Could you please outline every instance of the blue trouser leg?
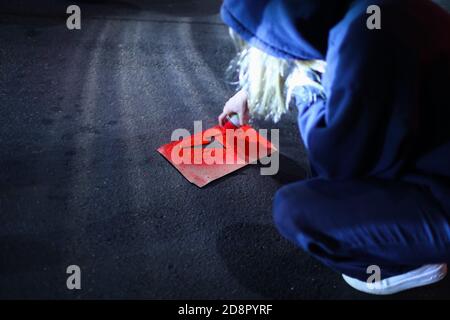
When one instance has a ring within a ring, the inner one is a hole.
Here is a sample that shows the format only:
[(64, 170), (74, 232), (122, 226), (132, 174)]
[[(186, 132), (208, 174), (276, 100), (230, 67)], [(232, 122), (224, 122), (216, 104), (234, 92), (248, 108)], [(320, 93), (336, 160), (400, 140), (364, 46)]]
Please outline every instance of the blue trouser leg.
[(274, 218), (278, 229), (286, 237), (331, 268), (352, 277), (364, 280), (368, 279), (367, 266), (378, 265), (381, 269), (381, 277), (385, 278), (414, 269), (424, 264), (450, 262), (450, 213), (445, 212), (426, 188), (398, 181), (368, 179), (355, 181), (332, 181), (316, 179), (292, 183), (280, 189), (275, 196), (274, 205)]

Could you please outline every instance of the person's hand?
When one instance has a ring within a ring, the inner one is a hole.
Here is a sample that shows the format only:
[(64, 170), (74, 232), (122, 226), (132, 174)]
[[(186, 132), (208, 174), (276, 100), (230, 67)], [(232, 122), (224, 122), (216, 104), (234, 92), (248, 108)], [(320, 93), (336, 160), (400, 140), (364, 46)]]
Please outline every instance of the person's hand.
[(239, 116), (239, 121), (241, 126), (247, 123), (249, 119), (248, 104), (247, 100), (248, 100), (247, 94), (245, 90), (241, 90), (228, 100), (223, 108), (223, 112), (219, 115), (218, 120), (219, 124), (222, 125), (224, 124), (224, 121), (227, 115), (230, 115), (234, 113)]

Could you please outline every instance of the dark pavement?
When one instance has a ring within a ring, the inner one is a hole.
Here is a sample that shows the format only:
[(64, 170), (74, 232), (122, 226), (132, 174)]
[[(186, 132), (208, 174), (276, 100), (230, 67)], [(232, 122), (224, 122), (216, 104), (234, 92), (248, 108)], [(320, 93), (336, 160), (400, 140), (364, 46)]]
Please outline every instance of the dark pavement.
[[(219, 299), (263, 298), (272, 299), (353, 299), (375, 298), (348, 288), (339, 275), (327, 269), (279, 236), (272, 223), (271, 206), (274, 193), (282, 185), (305, 177), (308, 170), (293, 114), (279, 123), (283, 156), (280, 174), (274, 177), (260, 176), (258, 166), (250, 166), (201, 189), (187, 182), (155, 149), (168, 141), (175, 128), (193, 129), (194, 120), (202, 120), (205, 127), (214, 124), (223, 104), (233, 92), (224, 84), (224, 71), (234, 52), (225, 27), (217, 14), (220, 1), (78, 1), (82, 11), (82, 31), (69, 31), (65, 26), (67, 0), (42, 1), (1, 1), (0, 9), (0, 298), (117, 299)], [(392, 298), (448, 298), (450, 294), (450, 279), (438, 284), (397, 295)], [(82, 273), (82, 289), (71, 291), (66, 288), (66, 267), (73, 264), (80, 265)], [(262, 127), (275, 127), (266, 123), (257, 123)]]

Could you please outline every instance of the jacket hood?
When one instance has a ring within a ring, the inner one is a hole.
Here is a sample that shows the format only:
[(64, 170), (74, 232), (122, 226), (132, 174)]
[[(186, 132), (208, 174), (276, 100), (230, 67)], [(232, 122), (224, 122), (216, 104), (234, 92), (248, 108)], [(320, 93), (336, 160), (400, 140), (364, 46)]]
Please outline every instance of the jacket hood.
[(251, 45), (277, 57), (289, 59), (310, 60), (325, 60), (328, 44), (328, 36), (330, 31), (345, 15), (352, 1), (348, 0), (331, 1), (319, 0), (225, 0), (221, 8), (221, 14), (223, 21)]

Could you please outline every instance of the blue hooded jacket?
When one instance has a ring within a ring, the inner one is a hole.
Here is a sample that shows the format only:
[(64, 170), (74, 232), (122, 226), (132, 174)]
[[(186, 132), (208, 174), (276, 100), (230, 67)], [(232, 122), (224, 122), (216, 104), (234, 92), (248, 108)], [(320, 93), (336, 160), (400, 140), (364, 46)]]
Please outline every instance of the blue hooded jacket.
[[(369, 1), (275, 0), (225, 0), (221, 10), (222, 19), (249, 43), (277, 57), (289, 59), (322, 59), (327, 61), (327, 69), (322, 81), (328, 98), (308, 107), (299, 107), (299, 125), (301, 134), (307, 148), (311, 164), (319, 176), (326, 179), (351, 179), (365, 177), (373, 177), (385, 179), (399, 179), (428, 186), (450, 213), (450, 106), (448, 93), (450, 77), (450, 18), (448, 13), (428, 0), (373, 0)], [(371, 4), (381, 8), (381, 30), (368, 30), (367, 19), (371, 16), (366, 11)]]

